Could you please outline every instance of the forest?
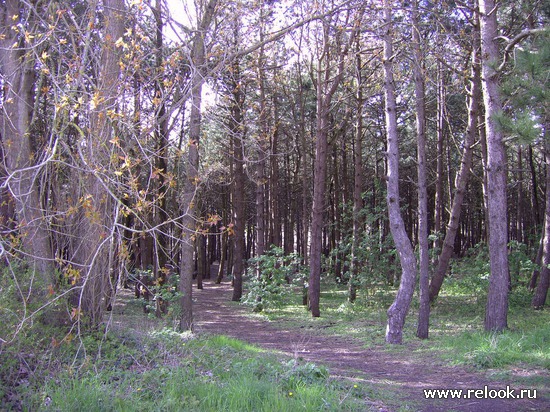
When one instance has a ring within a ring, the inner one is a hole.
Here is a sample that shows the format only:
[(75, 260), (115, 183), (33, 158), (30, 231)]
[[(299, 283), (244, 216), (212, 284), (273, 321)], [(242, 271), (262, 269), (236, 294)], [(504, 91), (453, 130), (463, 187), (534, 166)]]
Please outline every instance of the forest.
[[(550, 284), (550, 158), (548, 85), (550, 62), (550, 3), (544, 0), (379, 0), (0, 0), (0, 360), (2, 408), (25, 409), (18, 377), (33, 364), (51, 371), (53, 359), (67, 357), (70, 371), (91, 361), (86, 350), (108, 340), (115, 315), (134, 305), (143, 321), (168, 325), (162, 339), (173, 340), (193, 332), (200, 316), (196, 309), (202, 289), (230, 282), (231, 301), (243, 303), (259, 316), (272, 316), (292, 294), (311, 319), (302, 322), (321, 322), (334, 303), (349, 308), (377, 306), (384, 321), (377, 328), (387, 346), (429, 339), (432, 314), (459, 288), (468, 288), (477, 304), (475, 326), (492, 337), (505, 334), (517, 324), (508, 317), (517, 309), (542, 335), (542, 369), (550, 369), (547, 297)], [(472, 301), (457, 301), (450, 310), (459, 310)], [(325, 376), (315, 368), (311, 375)]]

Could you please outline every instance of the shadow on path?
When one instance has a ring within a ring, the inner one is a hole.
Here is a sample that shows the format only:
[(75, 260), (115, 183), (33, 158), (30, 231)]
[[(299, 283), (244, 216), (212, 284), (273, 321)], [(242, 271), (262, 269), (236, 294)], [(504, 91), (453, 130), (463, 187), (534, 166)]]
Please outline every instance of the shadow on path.
[[(327, 365), (332, 375), (365, 382), (374, 386), (381, 390), (394, 392), (396, 400), (387, 408), (381, 406), (380, 411), (394, 410), (401, 406), (407, 410), (422, 411), (512, 412), (525, 411), (550, 411), (550, 400), (542, 399), (539, 392), (539, 399), (477, 399), (473, 392), (469, 398), (433, 400), (425, 399), (424, 389), (462, 389), (465, 396), (467, 389), (474, 390), (500, 390), (503, 395), (508, 387), (515, 390), (514, 395), (519, 395), (520, 386), (509, 382), (497, 382), (488, 378), (482, 372), (472, 372), (460, 367), (445, 366), (441, 360), (417, 354), (411, 355), (378, 349), (363, 349), (357, 342), (339, 337), (315, 336), (300, 330), (281, 329), (272, 323), (246, 316), (247, 309), (230, 303), (232, 287), (227, 283), (217, 284), (206, 282), (203, 290), (194, 290), (194, 300), (195, 330), (199, 333), (222, 334), (242, 340), (258, 346), (308, 361)], [(493, 391), (487, 394), (497, 394)]]

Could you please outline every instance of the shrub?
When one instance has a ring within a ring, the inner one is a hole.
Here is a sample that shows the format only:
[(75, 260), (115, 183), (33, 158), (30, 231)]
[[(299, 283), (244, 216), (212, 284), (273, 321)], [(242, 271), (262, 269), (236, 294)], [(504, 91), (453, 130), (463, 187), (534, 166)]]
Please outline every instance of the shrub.
[(292, 283), (302, 283), (305, 277), (304, 273), (304, 269), (297, 254), (285, 255), (281, 248), (273, 246), (268, 252), (261, 256), (250, 260), (250, 266), (247, 273), (249, 280), (249, 291), (242, 303), (253, 307), (256, 312), (271, 307), (277, 307), (287, 303), (292, 291)]

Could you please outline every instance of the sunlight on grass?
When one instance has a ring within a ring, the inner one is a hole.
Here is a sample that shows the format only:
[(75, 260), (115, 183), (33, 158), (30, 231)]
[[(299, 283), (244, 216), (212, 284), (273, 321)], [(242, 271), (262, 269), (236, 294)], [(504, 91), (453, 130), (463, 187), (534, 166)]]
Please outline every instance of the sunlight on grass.
[[(314, 411), (327, 410), (368, 411), (368, 395), (372, 391), (363, 384), (352, 385), (331, 379), (326, 368), (313, 364), (278, 358), (271, 354), (260, 354), (256, 348), (241, 341), (223, 336), (215, 336), (207, 338), (194, 338), (189, 340), (187, 345), (179, 346), (179, 353), (172, 352), (172, 356), (178, 356), (180, 363), (175, 366), (156, 362), (148, 368), (137, 372), (106, 369), (99, 373), (67, 374), (46, 386), (37, 401), (41, 406), (40, 410), (65, 411), (182, 411), (227, 411), (232, 412), (251, 411)], [(146, 338), (156, 341), (162, 334)]]
[(499, 335), (486, 334), (483, 330), (486, 296), (482, 292), (486, 279), (461, 281), (455, 276), (439, 298), (431, 313), (430, 339), (423, 341), (416, 338), (418, 303), (416, 295), (411, 305), (404, 331), (405, 344), (396, 348), (384, 345), (387, 308), (395, 295), (396, 289), (383, 285), (371, 285), (371, 290), (359, 289), (356, 303), (347, 302), (347, 288), (330, 281), (323, 282), (321, 297), (321, 318), (314, 318), (301, 303), (301, 295), (297, 291), (292, 298), (292, 304), (263, 311), (263, 316), (271, 321), (276, 327), (295, 329), (309, 334), (328, 335), (354, 340), (366, 347), (377, 347), (382, 350), (399, 351), (413, 350), (417, 353), (437, 353), (451, 364), (464, 364), (484, 368), (504, 368), (523, 363), (537, 368), (550, 369), (550, 314), (544, 311), (534, 311), (529, 308), (529, 295), (520, 289), (510, 296), (509, 330)]
[(267, 351), (257, 346), (251, 345), (243, 341), (236, 339), (223, 335), (216, 335), (208, 339), (207, 343), (209, 347), (213, 349), (217, 348), (221, 348), (228, 347), (238, 351), (243, 351), (255, 353), (263, 353)]

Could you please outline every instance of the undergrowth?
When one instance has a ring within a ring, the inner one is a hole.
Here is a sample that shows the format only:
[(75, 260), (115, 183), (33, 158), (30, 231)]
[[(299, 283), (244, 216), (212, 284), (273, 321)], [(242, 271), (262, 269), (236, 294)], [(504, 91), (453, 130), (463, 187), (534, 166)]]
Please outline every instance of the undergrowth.
[[(516, 245), (511, 245), (510, 262), (513, 288), (509, 296), (508, 330), (501, 333), (491, 333), (483, 331), (483, 325), (489, 274), (488, 253), (485, 246), (480, 246), (464, 258), (455, 261), (438, 299), (432, 307), (430, 322), (430, 339), (423, 341), (416, 338), (418, 307), (418, 295), (414, 298), (407, 319), (404, 332), (404, 349), (411, 348), (419, 355), (436, 353), (451, 364), (461, 364), (484, 369), (499, 369), (520, 368), (550, 370), (550, 310), (533, 310), (530, 306), (532, 294), (527, 288), (533, 265), (522, 249)], [(312, 318), (306, 307), (301, 304), (301, 294), (295, 293), (292, 302), (284, 306), (268, 308), (261, 316), (285, 327), (307, 330), (312, 334), (336, 335), (345, 338), (352, 338), (366, 346), (383, 348), (389, 350), (401, 350), (384, 345), (384, 333), (387, 319), (386, 311), (395, 297), (396, 287), (381, 281), (363, 281), (364, 286), (358, 290), (356, 303), (347, 303), (347, 285), (342, 285), (327, 272), (323, 280), (321, 299), (321, 318)], [(374, 274), (372, 278), (381, 280), (382, 276)]]
[[(281, 358), (238, 340), (222, 336), (199, 336), (191, 334), (180, 334), (149, 319), (147, 327), (133, 319), (134, 312), (140, 313), (141, 307), (130, 302), (125, 307), (126, 324), (115, 326), (110, 333), (99, 332), (85, 335), (68, 335), (65, 329), (37, 324), (21, 332), (11, 344), (0, 349), (0, 410), (47, 411), (291, 411), (369, 411), (368, 388), (332, 379), (325, 367), (295, 359)], [(63, 340), (60, 336), (72, 336)]]
[[(310, 363), (301, 363), (295, 360), (281, 360), (242, 342), (222, 336), (190, 338), (165, 330), (145, 338), (140, 344), (152, 345), (146, 350), (149, 354), (148, 363), (143, 359), (122, 369), (107, 365), (100, 371), (90, 370), (64, 373), (43, 387), (39, 399), (34, 399), (34, 406), (39, 402), (42, 410), (63, 411), (85, 410), (90, 411), (277, 411), (303, 410), (308, 411), (333, 410), (365, 410), (365, 402), (361, 391), (354, 387), (343, 388), (329, 379), (327, 370)], [(170, 355), (154, 352), (160, 341), (171, 342)], [(137, 346), (128, 350), (141, 351)]]

